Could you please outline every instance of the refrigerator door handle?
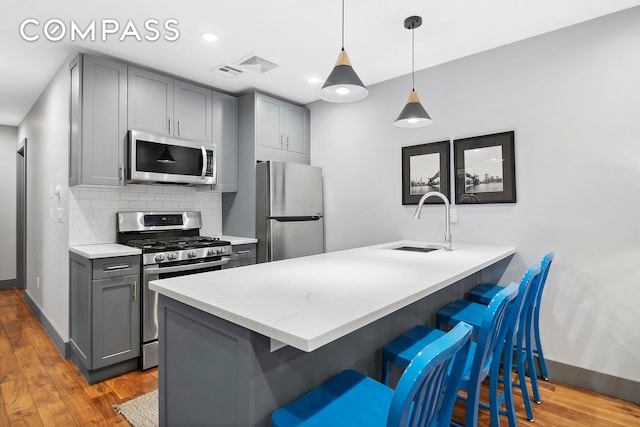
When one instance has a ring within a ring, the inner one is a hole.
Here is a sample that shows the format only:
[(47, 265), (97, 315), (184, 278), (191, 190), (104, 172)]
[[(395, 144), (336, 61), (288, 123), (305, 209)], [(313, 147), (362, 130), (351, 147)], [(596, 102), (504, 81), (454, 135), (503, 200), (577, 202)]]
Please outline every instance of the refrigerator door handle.
[(273, 220), (281, 222), (289, 222), (310, 221), (316, 221), (320, 220), (323, 216), (319, 216), (315, 215), (317, 216), (300, 216), (278, 217), (268, 217), (267, 219)]

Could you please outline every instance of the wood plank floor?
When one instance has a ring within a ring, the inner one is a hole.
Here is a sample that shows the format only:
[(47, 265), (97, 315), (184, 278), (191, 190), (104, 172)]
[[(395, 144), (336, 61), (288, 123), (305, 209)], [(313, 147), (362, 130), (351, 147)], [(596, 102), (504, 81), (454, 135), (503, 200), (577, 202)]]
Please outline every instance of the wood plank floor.
[[(93, 385), (88, 385), (71, 361), (63, 359), (24, 301), (22, 290), (0, 290), (0, 426), (82, 426), (91, 425), (106, 426), (117, 425), (128, 426), (127, 421), (113, 410), (113, 405), (129, 400), (157, 388), (157, 370), (138, 371)], [(542, 405), (534, 405), (535, 421), (532, 425), (521, 415), (518, 420), (519, 425), (531, 425), (539, 427), (623, 427), (640, 426), (640, 406), (554, 382), (541, 382)], [(490, 427), (488, 413), (480, 411), (479, 427)], [(456, 408), (454, 419), (461, 422), (464, 418), (464, 410), (461, 405)], [(517, 412), (524, 413), (521, 399), (516, 395)], [(502, 425), (507, 425), (506, 419), (501, 419)]]

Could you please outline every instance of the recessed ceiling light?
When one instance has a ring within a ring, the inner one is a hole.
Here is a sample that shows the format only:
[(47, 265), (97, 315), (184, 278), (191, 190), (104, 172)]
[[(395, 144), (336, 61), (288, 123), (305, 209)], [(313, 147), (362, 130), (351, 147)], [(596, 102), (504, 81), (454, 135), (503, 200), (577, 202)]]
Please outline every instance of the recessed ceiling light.
[(311, 84), (317, 84), (322, 82), (322, 79), (314, 76), (315, 77), (310, 77), (308, 78), (308, 82)]
[(218, 40), (218, 36), (212, 33), (205, 33), (203, 34), (202, 35), (202, 39), (208, 42), (214, 42)]

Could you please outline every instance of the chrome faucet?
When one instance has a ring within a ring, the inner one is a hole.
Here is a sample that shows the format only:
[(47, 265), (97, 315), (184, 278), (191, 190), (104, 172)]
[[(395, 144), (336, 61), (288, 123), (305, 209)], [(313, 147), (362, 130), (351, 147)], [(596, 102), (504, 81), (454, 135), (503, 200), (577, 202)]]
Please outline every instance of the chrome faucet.
[(414, 219), (420, 219), (420, 215), (421, 209), (424, 203), (428, 198), (433, 196), (442, 199), (445, 205), (445, 250), (450, 251), (452, 250), (451, 234), (450, 229), (450, 204), (448, 200), (445, 195), (439, 192), (435, 191), (431, 191), (424, 194), (421, 198), (414, 214)]

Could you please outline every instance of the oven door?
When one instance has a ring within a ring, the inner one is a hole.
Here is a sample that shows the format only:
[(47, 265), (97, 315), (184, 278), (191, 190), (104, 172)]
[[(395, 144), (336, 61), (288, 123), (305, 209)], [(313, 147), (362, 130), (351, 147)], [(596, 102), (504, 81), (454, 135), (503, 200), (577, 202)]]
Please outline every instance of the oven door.
[(130, 129), (129, 134), (129, 183), (150, 182), (156, 182), (203, 185), (211, 185), (216, 183), (216, 176), (214, 152), (211, 146), (206, 146), (199, 142), (152, 134)]
[(149, 282), (155, 280), (205, 272), (219, 270), (232, 259), (228, 257), (212, 257), (204, 259), (202, 262), (195, 262), (187, 264), (177, 264), (168, 263), (160, 265), (156, 264), (143, 266), (142, 275), (142, 351), (142, 369), (148, 369), (157, 366), (158, 362), (158, 350), (157, 346), (158, 332), (158, 293), (149, 289)]

